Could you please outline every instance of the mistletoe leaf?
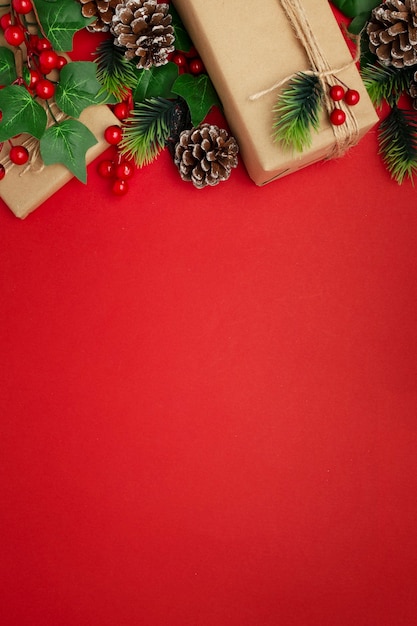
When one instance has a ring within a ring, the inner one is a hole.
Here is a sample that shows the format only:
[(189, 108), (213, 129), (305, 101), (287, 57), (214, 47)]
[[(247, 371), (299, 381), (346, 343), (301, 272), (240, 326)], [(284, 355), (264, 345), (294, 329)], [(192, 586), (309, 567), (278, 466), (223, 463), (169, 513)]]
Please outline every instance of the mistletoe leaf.
[(192, 42), (175, 8), (172, 3), (170, 3), (169, 12), (172, 16), (172, 25), (174, 30), (175, 40), (175, 45), (176, 49), (184, 52), (188, 52), (192, 46)]
[(0, 90), (0, 110), (2, 113), (2, 118), (0, 122), (0, 142), (11, 138), (21, 133), (27, 133), (39, 139), (41, 138), (45, 130), (47, 123), (47, 115), (45, 110), (40, 104), (36, 102), (24, 87), (16, 85), (12, 85)]
[(275, 141), (280, 142), (285, 149), (293, 149), (300, 152), (311, 145), (312, 139), (311, 130), (319, 131), (319, 115), (322, 104), (322, 87), (317, 76), (299, 73), (290, 82), (280, 95), (274, 108), (274, 121), (273, 126)]
[(99, 104), (106, 100), (102, 87), (96, 76), (96, 63), (85, 61), (78, 61), (66, 65), (61, 69), (60, 78), (56, 91), (56, 101), (61, 110), (69, 116), (77, 118), (85, 108), (93, 104)]
[(172, 88), (172, 91), (183, 98), (186, 102), (190, 110), (192, 125), (197, 127), (204, 119), (213, 106), (221, 106), (219, 99), (212, 83), (207, 74), (205, 74), (195, 77), (187, 74), (183, 74), (177, 78)]
[(84, 28), (93, 21), (94, 18), (84, 18), (81, 13), (79, 4), (73, 0), (32, 0), (43, 31), (46, 36), (56, 51), (68, 51), (72, 50), (73, 44), (73, 37), (76, 32)]
[(86, 163), (85, 155), (88, 149), (98, 142), (92, 132), (83, 124), (79, 121), (74, 119), (67, 119), (48, 128), (41, 139), (40, 144), (40, 152), (45, 165), (60, 163), (67, 167), (81, 182), (85, 183), (87, 178)]
[(367, 14), (369, 15), (373, 8), (381, 4), (380, 0), (332, 0), (332, 2), (342, 13), (348, 17), (353, 18), (361, 14)]
[(166, 99), (173, 98), (172, 87), (178, 76), (178, 66), (174, 63), (170, 62), (162, 66), (157, 67), (153, 66), (148, 70), (141, 70), (133, 96), (134, 102), (140, 102), (153, 97), (161, 97)]
[(416, 114), (410, 111), (401, 109), (396, 106), (394, 106), (390, 113), (380, 124), (378, 131), (378, 137), (380, 149), (380, 153), (389, 172), (394, 180), (401, 184), (407, 176), (411, 181), (417, 172), (417, 121)]
[(11, 85), (17, 76), (16, 72), (15, 61), (13, 51), (5, 47), (0, 47), (0, 85)]

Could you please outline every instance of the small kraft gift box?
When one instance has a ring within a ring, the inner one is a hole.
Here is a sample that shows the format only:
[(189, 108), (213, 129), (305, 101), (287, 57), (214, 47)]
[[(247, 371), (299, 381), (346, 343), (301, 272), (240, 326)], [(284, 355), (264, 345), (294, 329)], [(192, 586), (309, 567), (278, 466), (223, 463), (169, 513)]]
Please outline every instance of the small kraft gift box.
[[(77, 117), (75, 123), (86, 127), (88, 134), (87, 144), (89, 147), (84, 152), (76, 147), (68, 158), (73, 158), (73, 172), (60, 161), (45, 165), (40, 155), (38, 140), (24, 129), (9, 141), (3, 138), (0, 147), (0, 162), (1, 166), (0, 197), (16, 216), (23, 219), (68, 182), (76, 174), (82, 182), (86, 182), (87, 172), (85, 167), (109, 147), (104, 137), (104, 132), (107, 127), (113, 125), (121, 125), (119, 121), (106, 104), (94, 104), (83, 109)], [(0, 32), (0, 52), (3, 76), (14, 71), (7, 69), (13, 65), (11, 55), (15, 56), (16, 75), (21, 75), (27, 84), (29, 71), (25, 66), (26, 47), (23, 43), (14, 47), (5, 41), (3, 32)], [(28, 106), (26, 114), (21, 112), (21, 99), (17, 98), (14, 105), (8, 105), (8, 110), (2, 111), (2, 121), (10, 122), (13, 115), (21, 116), (23, 128), (32, 114), (32, 107)], [(48, 125), (66, 119), (57, 108), (53, 97), (43, 101), (43, 107), (47, 115)], [(29, 154), (28, 162), (21, 164), (10, 158), (11, 145), (22, 146)], [(14, 94), (28, 93), (23, 83), (17, 79)], [(59, 54), (66, 58), (68, 66), (73, 65), (68, 56), (61, 52)], [(73, 143), (81, 142), (75, 129)], [(0, 16), (6, 14), (8, 7), (2, 7), (0, 11)], [(27, 19), (28, 24), (35, 23), (31, 13)], [(34, 28), (29, 26), (29, 33)], [(54, 70), (48, 76), (53, 76)], [(9, 101), (13, 102), (13, 97)]]
[[(378, 118), (366, 91), (349, 48), (327, 0), (259, 0), (255, 3), (238, 0), (172, 0), (202, 59), (220, 98), (228, 125), (238, 142), (241, 155), (249, 175), (257, 185), (263, 185), (318, 161), (342, 155), (378, 122)], [(319, 115), (319, 130), (311, 133), (311, 144), (299, 151), (275, 141), (273, 130), (277, 100), (282, 92), (300, 74), (318, 78), (325, 105)], [(336, 103), (329, 95), (332, 87), (341, 83), (357, 96), (352, 106), (342, 100)], [(337, 112), (332, 114), (332, 106)]]

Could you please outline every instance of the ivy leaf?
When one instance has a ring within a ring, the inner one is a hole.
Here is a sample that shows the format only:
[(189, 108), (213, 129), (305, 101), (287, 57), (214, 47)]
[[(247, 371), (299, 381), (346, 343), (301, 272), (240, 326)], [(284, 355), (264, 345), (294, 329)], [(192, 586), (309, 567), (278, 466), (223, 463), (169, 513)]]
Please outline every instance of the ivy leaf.
[(332, 2), (342, 13), (348, 17), (353, 18), (359, 15), (364, 14), (369, 15), (373, 8), (381, 4), (381, 0), (332, 0)]
[(4, 47), (0, 47), (0, 85), (11, 85), (17, 76), (16, 72), (14, 55), (12, 50)]
[(170, 62), (160, 67), (152, 67), (148, 70), (141, 70), (133, 96), (134, 102), (140, 102), (153, 97), (161, 97), (166, 99), (173, 98), (172, 87), (178, 76), (178, 66), (174, 63)]
[(183, 74), (177, 78), (172, 88), (174, 93), (180, 96), (186, 101), (191, 113), (191, 121), (194, 126), (198, 126), (204, 119), (213, 106), (222, 106), (212, 83), (208, 76), (205, 74), (195, 77), (187, 74)]
[(192, 46), (192, 42), (177, 12), (175, 8), (171, 2), (170, 5), (169, 12), (172, 16), (172, 25), (174, 30), (175, 40), (175, 45), (176, 49), (184, 52), (188, 52)]
[(40, 152), (45, 165), (60, 163), (67, 167), (81, 182), (85, 183), (87, 178), (86, 162), (85, 157), (87, 150), (98, 142), (92, 132), (83, 124), (79, 121), (74, 119), (67, 119), (48, 128), (41, 139), (40, 144)]
[(12, 85), (0, 90), (0, 110), (2, 113), (2, 118), (0, 124), (0, 142), (7, 140), (21, 133), (27, 133), (39, 139), (41, 138), (45, 130), (47, 123), (47, 115), (45, 110), (40, 104), (36, 102), (24, 87), (16, 85)]
[(65, 65), (62, 69), (60, 75), (60, 79), (56, 89), (56, 101), (60, 109), (69, 116), (77, 118), (85, 108), (93, 104), (103, 103), (106, 98), (101, 85), (96, 77), (96, 71), (97, 67), (95, 63), (86, 61), (79, 61)]
[(82, 16), (79, 4), (73, 0), (32, 0), (36, 13), (41, 25), (43, 32), (57, 52), (72, 50), (73, 44), (73, 37), (76, 32), (84, 28), (93, 21), (94, 18), (85, 18)]

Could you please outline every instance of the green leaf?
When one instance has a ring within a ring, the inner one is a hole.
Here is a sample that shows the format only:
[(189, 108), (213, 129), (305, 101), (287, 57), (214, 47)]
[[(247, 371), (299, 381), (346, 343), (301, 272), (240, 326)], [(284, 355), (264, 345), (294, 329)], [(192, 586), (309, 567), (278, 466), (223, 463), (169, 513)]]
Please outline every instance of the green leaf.
[(79, 120), (67, 119), (48, 128), (44, 134), (40, 142), (40, 152), (45, 165), (60, 163), (67, 167), (78, 179), (85, 183), (87, 178), (86, 163), (85, 156), (88, 149), (98, 142), (92, 132), (83, 124)]
[(134, 110), (126, 121), (123, 130), (123, 138), (118, 146), (121, 154), (127, 158), (135, 161), (136, 165), (140, 167), (153, 161), (160, 152), (165, 146), (170, 134), (171, 119), (176, 103), (177, 102), (160, 98), (152, 98), (136, 105)]
[(322, 105), (323, 94), (321, 85), (317, 76), (298, 73), (279, 96), (274, 109), (274, 119), (273, 128), (275, 141), (280, 142), (285, 149), (293, 149), (300, 152), (311, 145), (312, 139), (311, 130), (319, 131), (319, 116)]
[(37, 102), (32, 97), (23, 86), (12, 85), (0, 90), (0, 110), (2, 113), (2, 118), (0, 124), (0, 142), (11, 138), (21, 133), (27, 133), (39, 139), (40, 139), (44, 132), (47, 124), (47, 114), (43, 107)]
[(79, 61), (77, 62), (69, 63), (62, 68), (60, 75), (60, 79), (56, 89), (56, 101), (61, 110), (69, 116), (78, 118), (82, 111), (87, 107), (93, 104), (98, 104), (104, 102), (105, 98), (102, 90), (102, 86), (96, 76), (96, 63), (85, 61)]
[(10, 85), (17, 77), (15, 64), (15, 60), (13, 52), (9, 49), (4, 47), (0, 47), (0, 85), (5, 86)]
[(367, 14), (369, 15), (373, 8), (381, 4), (381, 0), (332, 0), (332, 3), (344, 14), (349, 17), (353, 18), (361, 14)]
[(172, 91), (172, 87), (178, 76), (178, 66), (174, 63), (170, 62), (162, 66), (156, 67), (154, 66), (147, 70), (140, 70), (136, 88), (133, 95), (134, 102), (140, 102), (153, 97), (160, 97), (168, 99), (175, 97)]
[(175, 40), (175, 48), (180, 51), (187, 52), (192, 48), (192, 42), (175, 8), (172, 3), (170, 3), (169, 12), (172, 16), (172, 25), (174, 30)]
[(415, 113), (394, 106), (389, 115), (381, 122), (378, 132), (378, 137), (380, 148), (380, 152), (388, 170), (393, 178), (400, 184), (401, 184), (406, 176), (412, 180), (417, 171), (417, 118)]
[(32, 0), (43, 31), (45, 35), (49, 40), (56, 51), (68, 51), (72, 50), (73, 44), (73, 37), (76, 32), (84, 28), (93, 21), (94, 18), (85, 18), (82, 16), (79, 3), (75, 0)]
[(349, 26), (349, 32), (355, 35), (359, 35), (367, 23), (370, 16), (369, 12), (361, 13), (354, 17), (351, 22)]
[(222, 106), (212, 83), (206, 73), (196, 77), (188, 74), (183, 74), (177, 78), (171, 90), (176, 94), (179, 95), (186, 101), (191, 113), (191, 119), (193, 126), (198, 126), (204, 119), (213, 106)]

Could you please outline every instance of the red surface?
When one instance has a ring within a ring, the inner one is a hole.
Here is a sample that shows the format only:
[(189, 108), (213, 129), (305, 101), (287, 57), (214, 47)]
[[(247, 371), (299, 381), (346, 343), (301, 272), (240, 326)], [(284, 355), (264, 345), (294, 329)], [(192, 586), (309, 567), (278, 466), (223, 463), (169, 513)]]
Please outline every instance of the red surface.
[(74, 180), (22, 223), (0, 205), (1, 363), (1, 621), (7, 626), (405, 626), (416, 624), (417, 540), (416, 536), (417, 442), (417, 191), (407, 182), (401, 188), (390, 180), (377, 155), (375, 132), (370, 134), (342, 160), (319, 164), (260, 189), (252, 184), (241, 165), (227, 184), (198, 192), (180, 180), (166, 153), (136, 175), (128, 197), (113, 198), (92, 164), (87, 187)]

